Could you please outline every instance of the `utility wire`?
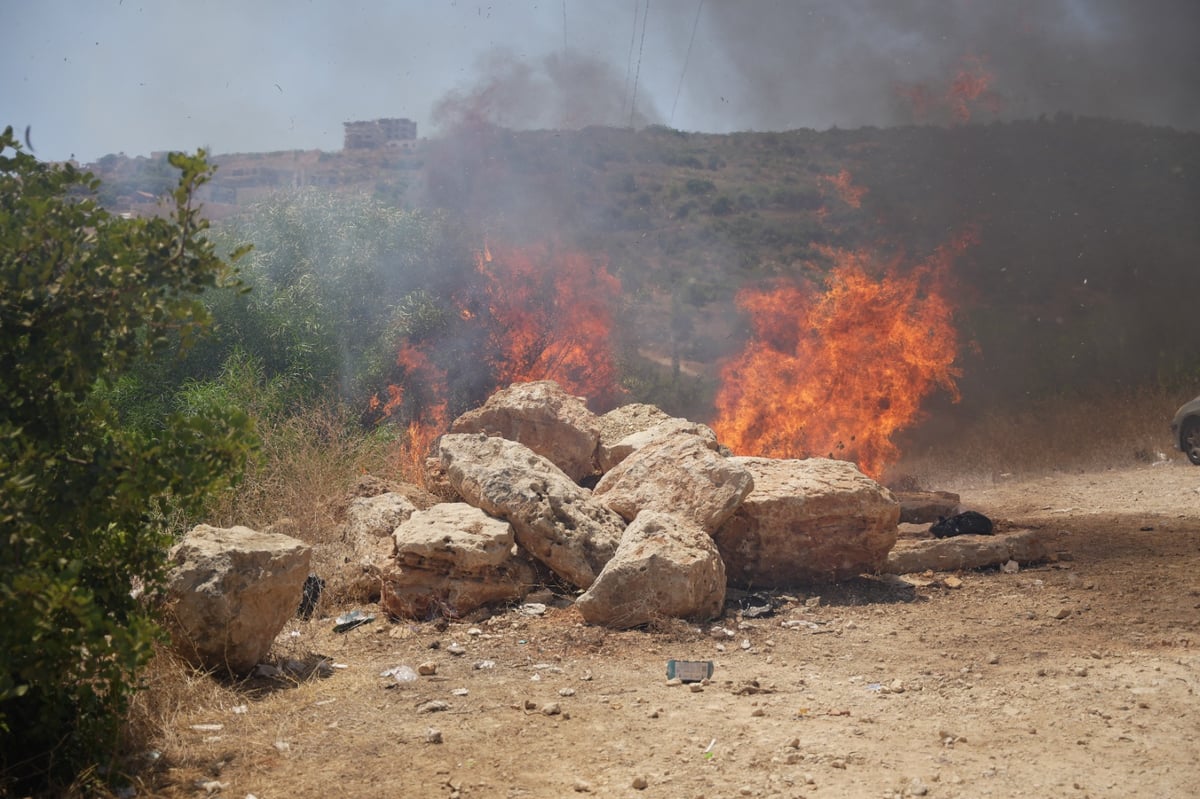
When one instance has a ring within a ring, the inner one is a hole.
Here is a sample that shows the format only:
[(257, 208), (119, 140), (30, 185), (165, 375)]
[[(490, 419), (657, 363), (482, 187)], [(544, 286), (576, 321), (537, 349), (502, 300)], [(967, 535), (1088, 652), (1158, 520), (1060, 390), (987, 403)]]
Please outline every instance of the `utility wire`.
[(627, 69), (622, 100), (621, 113), (622, 119), (624, 115), (624, 111), (629, 99), (630, 82), (632, 74), (633, 60), (633, 54), (636, 41), (637, 25), (640, 4), (640, 0), (634, 0), (634, 10), (630, 44), (627, 59)]
[(691, 34), (683, 65), (668, 124), (673, 127), (673, 120), (690, 58), (694, 43), (701, 13), (704, 4), (704, 0), (699, 0)]
[(650, 0), (646, 0), (646, 4), (643, 14), (641, 42), (640, 43), (637, 65), (634, 76), (630, 115), (630, 120), (629, 127), (633, 129), (633, 123), (636, 110), (636, 102), (640, 72), (640, 68), (643, 56), (649, 9), (650, 5)]

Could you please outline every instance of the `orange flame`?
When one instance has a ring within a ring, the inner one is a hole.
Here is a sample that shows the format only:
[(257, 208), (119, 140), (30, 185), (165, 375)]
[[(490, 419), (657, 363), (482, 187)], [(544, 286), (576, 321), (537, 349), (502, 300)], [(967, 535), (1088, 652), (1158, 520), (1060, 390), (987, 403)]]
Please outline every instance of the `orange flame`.
[(835, 263), (822, 294), (793, 285), (780, 285), (771, 290), (745, 290), (738, 295), (738, 305), (750, 314), (753, 334), (743, 353), (723, 369), (714, 428), (722, 441), (737, 453), (782, 458), (825, 456), (856, 461), (864, 472), (877, 478), (899, 455), (892, 435), (917, 421), (921, 401), (938, 386), (957, 397), (955, 361), (958, 345), (950, 304), (942, 290), (953, 260), (976, 240), (973, 231), (938, 249), (928, 260), (901, 276), (896, 261), (888, 265), (882, 278), (872, 277), (876, 258), (863, 251), (826, 250)]
[[(513, 383), (548, 379), (556, 381), (569, 393), (587, 397), (597, 408), (612, 404), (622, 392), (611, 342), (613, 310), (620, 291), (619, 283), (603, 264), (584, 255), (545, 246), (493, 250), (486, 245), (474, 255), (481, 285), (476, 287), (480, 301), (472, 301), (467, 291), (458, 301), (456, 328), (449, 333), (485, 343), (477, 355), (479, 366), (488, 372), (485, 384), (497, 388)], [(423, 481), (423, 461), (434, 440), (450, 426), (448, 366), (435, 362), (436, 340), (418, 342), (402, 341), (395, 362), (400, 371), (397, 383), (386, 387), (386, 398), (375, 395), (369, 402), (370, 412), (407, 421), (407, 437), (399, 456), (410, 480)], [(485, 396), (462, 398), (471, 403), (483, 402)]]
[(818, 183), (822, 188), (827, 187), (831, 190), (848, 206), (855, 209), (861, 208), (863, 198), (868, 191), (866, 187), (854, 185), (852, 177), (849, 171), (842, 168), (836, 175), (823, 175), (818, 178)]
[(403, 372), (403, 385), (387, 385), (388, 400), (382, 403), (377, 394), (369, 400), (369, 410), (380, 413), (384, 417), (390, 417), (403, 410), (408, 419), (405, 438), (399, 447), (398, 458), (406, 478), (419, 484), (424, 484), (424, 461), (438, 435), (448, 427), (448, 404), (446, 398), (446, 372), (433, 363), (426, 353), (409, 342), (402, 342), (395, 363)]
[(977, 109), (981, 107), (997, 115), (1004, 105), (1001, 96), (991, 89), (994, 77), (988, 69), (984, 58), (968, 54), (960, 60), (956, 73), (942, 91), (934, 91), (922, 84), (897, 83), (894, 87), (896, 93), (907, 101), (913, 117), (917, 121), (926, 121), (948, 113), (950, 118), (960, 123), (969, 123)]
[(611, 342), (613, 309), (620, 292), (619, 282), (598, 262), (583, 254), (540, 245), (526, 248), (502, 248), (495, 253), (487, 247), (476, 255), (477, 270), (486, 278), (488, 337), (493, 355), (493, 378), (498, 388), (518, 381), (555, 380), (569, 393), (585, 396), (600, 406), (610, 404), (621, 392)]

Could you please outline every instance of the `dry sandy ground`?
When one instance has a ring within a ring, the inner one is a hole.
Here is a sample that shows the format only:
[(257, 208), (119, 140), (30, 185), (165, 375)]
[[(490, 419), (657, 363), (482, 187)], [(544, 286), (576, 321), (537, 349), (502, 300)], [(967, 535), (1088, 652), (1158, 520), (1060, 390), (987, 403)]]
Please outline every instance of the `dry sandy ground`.
[[(1197, 795), (1200, 770), (1200, 472), (1178, 460), (1157, 466), (973, 485), (930, 486), (959, 491), (966, 505), (1015, 524), (1040, 528), (1050, 536), (1057, 559), (1009, 574), (996, 570), (960, 573), (961, 588), (946, 587), (944, 574), (861, 581), (784, 595), (785, 603), (771, 619), (741, 620), (733, 609), (718, 624), (735, 635), (719, 642), (709, 630), (674, 622), (652, 631), (615, 632), (584, 626), (571, 608), (552, 608), (541, 618), (510, 610), (484, 620), (446, 625), (376, 622), (336, 635), (330, 618), (291, 623), (278, 640), (279, 657), (328, 658), (338, 665), (327, 678), (245, 684), (172, 721), (174, 737), (138, 795), (257, 797), (557, 797), (581, 795), (644, 797), (1180, 797)], [(707, 685), (668, 685), (665, 664), (672, 659), (713, 660), (715, 672)], [(436, 663), (437, 673), (400, 686), (382, 670)], [(444, 702), (444, 710), (422, 712), (430, 701)]]

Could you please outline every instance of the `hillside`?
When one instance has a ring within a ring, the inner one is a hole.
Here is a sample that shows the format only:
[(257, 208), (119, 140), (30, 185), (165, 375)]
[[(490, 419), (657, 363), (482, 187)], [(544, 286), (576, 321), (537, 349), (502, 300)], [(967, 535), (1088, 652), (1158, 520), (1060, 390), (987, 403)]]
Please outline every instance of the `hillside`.
[[(1200, 134), (1061, 114), (1058, 118), (984, 125), (701, 135), (663, 128), (517, 132), (496, 128), (463, 129), (404, 151), (291, 152), (218, 156), (219, 171), (208, 198), (210, 215), (219, 219), (272, 192), (306, 185), (366, 193), (412, 207), (442, 207), (479, 230), (479, 239), (519, 244), (550, 240), (602, 258), (623, 285), (626, 347), (663, 364), (682, 360), (675, 381), (714, 376), (716, 363), (738, 351), (747, 333), (733, 303), (739, 289), (771, 280), (797, 281), (818, 292), (839, 250), (866, 253), (866, 269), (903, 274), (961, 236), (973, 240), (955, 257), (945, 284), (960, 342), (962, 407), (974, 408), (1093, 388), (1197, 381), (1200, 363), (1194, 344), (1200, 333), (1194, 298), (1200, 295), (1200, 228), (1193, 223), (1200, 201)], [(96, 165), (117, 194), (154, 190), (130, 177), (129, 158)], [(711, 379), (683, 390), (701, 405), (711, 400)], [(141, 171), (149, 182), (159, 172), (150, 158)]]

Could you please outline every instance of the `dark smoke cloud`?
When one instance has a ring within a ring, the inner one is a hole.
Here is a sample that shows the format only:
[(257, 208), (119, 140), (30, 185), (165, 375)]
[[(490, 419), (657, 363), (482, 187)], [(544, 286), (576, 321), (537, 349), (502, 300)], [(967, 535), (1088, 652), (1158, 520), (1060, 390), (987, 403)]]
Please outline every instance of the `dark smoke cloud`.
[[(764, 129), (835, 125), (883, 125), (915, 121), (912, 106), (895, 93), (896, 86), (925, 87), (933, 96), (945, 91), (961, 65), (974, 61), (990, 72), (998, 113), (982, 107), (978, 118), (1020, 118), (1060, 112), (1109, 117), (1193, 129), (1200, 128), (1200, 3), (1195, 0), (840, 0), (833, 2), (766, 0), (750, 3), (710, 0), (705, 5), (684, 91), (693, 114), (723, 116)], [(682, 0), (663, 0), (680, 16), (696, 4)], [(691, 26), (679, 25), (676, 38), (686, 44)]]
[(612, 65), (598, 58), (573, 51), (552, 53), (533, 63), (499, 47), (484, 55), (478, 65), (476, 82), (469, 89), (452, 91), (435, 104), (432, 115), (435, 125), (444, 131), (466, 124), (483, 122), (511, 129), (578, 129), (591, 125), (623, 126), (632, 124), (639, 126), (660, 121), (660, 116), (650, 101), (643, 96), (635, 100), (624, 76)]

